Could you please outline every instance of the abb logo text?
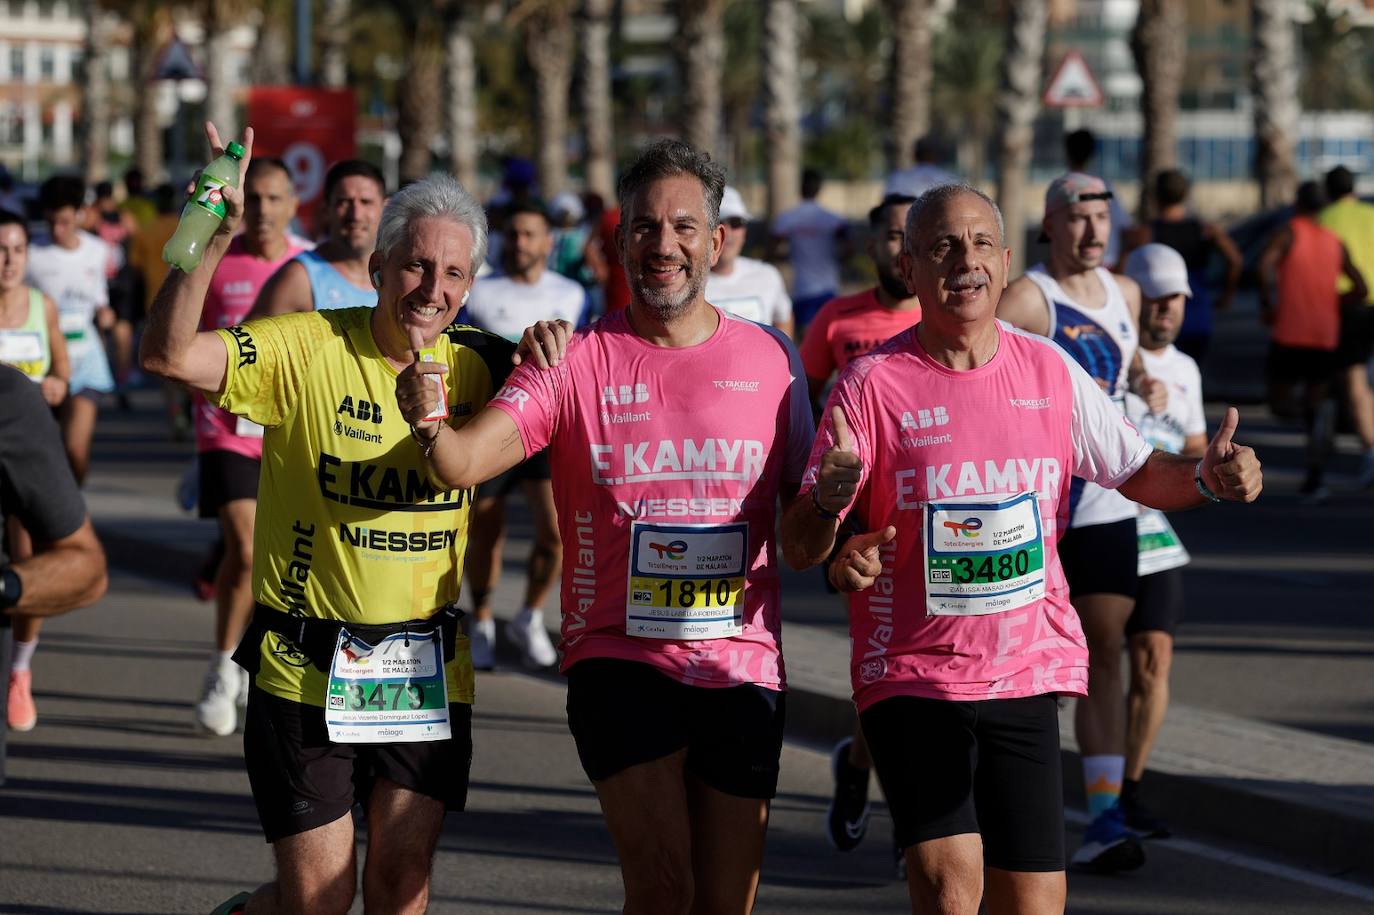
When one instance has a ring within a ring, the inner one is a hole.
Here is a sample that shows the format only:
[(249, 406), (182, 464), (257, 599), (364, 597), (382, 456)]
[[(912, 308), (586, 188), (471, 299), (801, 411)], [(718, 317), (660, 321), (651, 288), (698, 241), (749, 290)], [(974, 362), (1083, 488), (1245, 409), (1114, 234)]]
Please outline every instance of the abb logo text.
[(601, 405), (617, 405), (622, 406), (646, 403), (649, 399), (649, 389), (645, 383), (637, 383), (633, 385), (605, 386), (600, 400)]
[(904, 411), (901, 417), (901, 430), (916, 429), (926, 429), (935, 426), (943, 426), (949, 423), (949, 416), (945, 406), (936, 406), (930, 409), (917, 409), (914, 413), (910, 411)]

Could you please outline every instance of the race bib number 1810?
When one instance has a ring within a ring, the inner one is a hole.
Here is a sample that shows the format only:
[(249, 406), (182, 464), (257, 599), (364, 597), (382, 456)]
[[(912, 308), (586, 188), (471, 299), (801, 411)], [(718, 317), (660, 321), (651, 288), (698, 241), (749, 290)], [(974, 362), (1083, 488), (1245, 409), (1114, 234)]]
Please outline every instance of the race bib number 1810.
[(680, 640), (707, 640), (737, 636), (743, 631), (744, 594), (748, 563), (748, 527), (746, 523), (707, 525), (664, 525), (636, 522), (632, 525), (628, 577), (626, 631), (631, 636)]

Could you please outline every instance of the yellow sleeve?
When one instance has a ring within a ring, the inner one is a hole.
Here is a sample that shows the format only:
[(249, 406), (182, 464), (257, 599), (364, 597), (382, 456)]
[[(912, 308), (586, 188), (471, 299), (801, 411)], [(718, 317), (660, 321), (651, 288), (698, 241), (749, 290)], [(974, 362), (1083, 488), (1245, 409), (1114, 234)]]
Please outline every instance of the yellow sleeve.
[(280, 425), (293, 410), (314, 357), (330, 338), (343, 335), (343, 330), (321, 312), (305, 312), (259, 319), (216, 331), (227, 348), (227, 370), (223, 392), (206, 395), (211, 403), (267, 427)]

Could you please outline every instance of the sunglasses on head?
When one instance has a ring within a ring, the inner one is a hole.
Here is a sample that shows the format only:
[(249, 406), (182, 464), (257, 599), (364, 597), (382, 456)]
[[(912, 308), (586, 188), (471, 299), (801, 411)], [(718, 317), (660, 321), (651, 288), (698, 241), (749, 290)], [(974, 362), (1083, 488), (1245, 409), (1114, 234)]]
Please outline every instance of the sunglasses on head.
[(1100, 192), (1080, 193), (1071, 196), (1070, 203), (1102, 200), (1110, 200), (1114, 198), (1114, 193), (1110, 190)]

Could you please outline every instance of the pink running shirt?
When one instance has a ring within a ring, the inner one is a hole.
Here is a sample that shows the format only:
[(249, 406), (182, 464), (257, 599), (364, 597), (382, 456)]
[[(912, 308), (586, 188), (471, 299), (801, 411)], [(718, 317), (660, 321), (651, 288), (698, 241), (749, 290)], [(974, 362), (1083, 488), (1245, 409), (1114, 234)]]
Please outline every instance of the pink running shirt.
[[(507, 412), (519, 429), (527, 457), (548, 446), (564, 553), (561, 597), (564, 671), (584, 658), (607, 657), (648, 663), (688, 686), (725, 687), (749, 683), (780, 690), (786, 687), (780, 648), (780, 583), (774, 545), (778, 484), (800, 482), (814, 435), (804, 376), (793, 346), (774, 329), (734, 318), (716, 308), (721, 323), (710, 339), (688, 348), (659, 347), (640, 338), (620, 311), (575, 334), (559, 367), (542, 371), (528, 364), (516, 368), (490, 405)], [(711, 638), (681, 638), (700, 631)]]
[[(224, 257), (213, 275), (202, 313), (200, 330), (215, 331), (241, 323), (247, 316), (264, 284), (280, 266), (305, 249), (290, 235), (285, 253), (278, 259), (264, 260), (246, 252), (241, 234), (232, 239)], [(193, 398), (198, 453), (228, 451), (261, 460), (263, 428), (209, 403), (201, 392), (196, 391)]]
[(854, 505), (864, 531), (895, 525), (897, 538), (881, 550), (882, 574), (871, 588), (850, 595), (851, 677), (859, 710), (897, 694), (953, 700), (1024, 697), (1046, 693), (1087, 694), (1088, 651), (1057, 555), (1057, 540), (1067, 524), (1069, 477), (1077, 475), (1111, 488), (1122, 484), (1148, 459), (1152, 449), (1086, 372), (1053, 342), (999, 324), (999, 349), (988, 363), (972, 371), (954, 371), (933, 360), (921, 347), (914, 327), (852, 362), (834, 387), (812, 453), (803, 489), (813, 489), (822, 456), (834, 443), (830, 406), (841, 404), (865, 471)]
[(918, 322), (921, 314), (919, 306), (905, 311), (888, 309), (877, 299), (876, 287), (860, 293), (832, 299), (823, 306), (807, 328), (800, 347), (800, 355), (808, 378), (828, 379), (833, 372), (843, 370), (853, 358), (868, 352), (878, 345)]

